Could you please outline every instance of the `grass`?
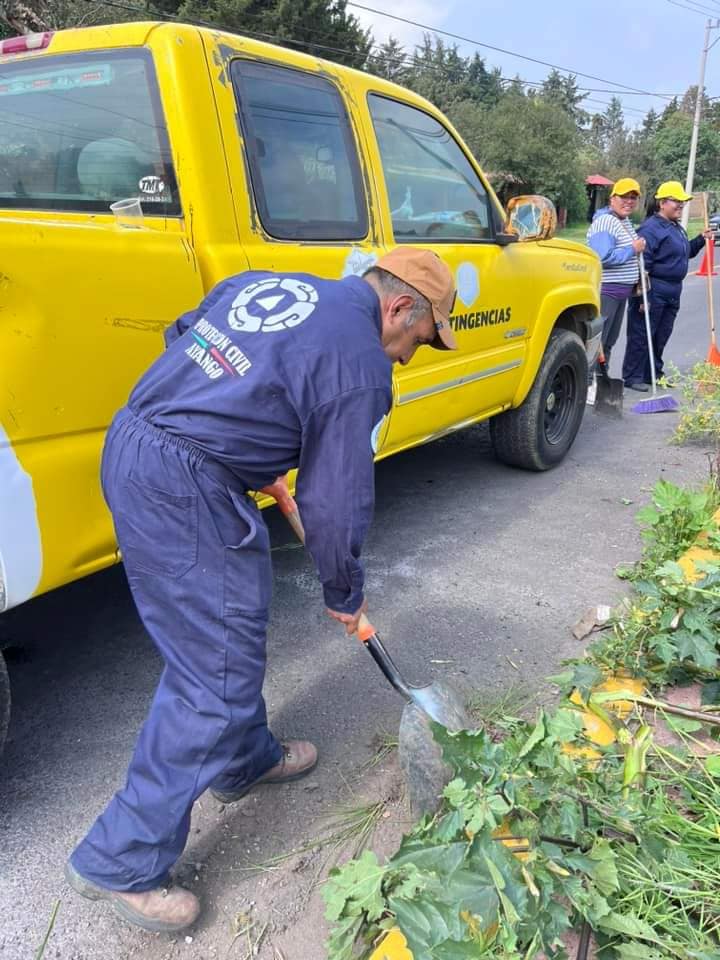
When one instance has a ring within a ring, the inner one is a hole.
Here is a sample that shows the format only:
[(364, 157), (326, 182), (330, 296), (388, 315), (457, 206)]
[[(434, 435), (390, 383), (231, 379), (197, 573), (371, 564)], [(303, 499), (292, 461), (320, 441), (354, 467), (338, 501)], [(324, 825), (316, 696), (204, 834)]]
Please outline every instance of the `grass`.
[(55, 923), (59, 907), (60, 907), (60, 900), (56, 900), (52, 910), (51, 916), (42, 942), (35, 955), (35, 960), (42, 960)]

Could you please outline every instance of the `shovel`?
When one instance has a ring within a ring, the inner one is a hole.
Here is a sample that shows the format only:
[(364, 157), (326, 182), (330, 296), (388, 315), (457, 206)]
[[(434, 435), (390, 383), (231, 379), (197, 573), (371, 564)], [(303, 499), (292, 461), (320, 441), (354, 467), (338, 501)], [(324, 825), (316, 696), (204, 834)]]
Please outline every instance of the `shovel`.
[[(437, 722), (451, 732), (470, 729), (471, 723), (465, 708), (464, 700), (458, 691), (438, 680), (424, 686), (414, 686), (405, 680), (367, 617), (361, 613), (358, 630), (358, 637), (393, 688), (405, 698), (406, 704), (401, 718), (398, 747), (400, 764), (408, 786), (411, 810), (416, 814), (433, 813), (439, 806), (443, 788), (452, 776), (452, 769), (443, 761), (440, 747), (433, 736), (429, 721)], [(285, 477), (281, 477), (260, 491), (274, 497), (281, 511), (302, 543), (305, 542), (304, 530), (296, 503), (289, 491)]]
[(622, 417), (624, 386), (623, 380), (616, 378), (610, 378), (607, 363), (601, 347), (597, 362), (598, 371), (595, 380), (595, 393), (594, 408), (595, 412), (617, 419)]

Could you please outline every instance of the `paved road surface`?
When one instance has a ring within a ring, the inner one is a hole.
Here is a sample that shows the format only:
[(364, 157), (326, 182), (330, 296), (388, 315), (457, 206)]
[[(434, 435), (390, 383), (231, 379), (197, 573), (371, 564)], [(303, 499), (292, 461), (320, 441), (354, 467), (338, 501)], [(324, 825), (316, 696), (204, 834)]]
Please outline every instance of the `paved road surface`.
[[(536, 685), (579, 648), (567, 629), (591, 603), (612, 602), (622, 589), (611, 573), (615, 564), (638, 556), (640, 539), (633, 518), (658, 476), (687, 484), (708, 475), (704, 450), (667, 446), (675, 416), (626, 414), (621, 422), (607, 421), (588, 411), (576, 444), (562, 467), (543, 475), (513, 471), (494, 462), (484, 425), (381, 463), (377, 472), (377, 516), (366, 550), (370, 609), (389, 646), (413, 679), (441, 676), (467, 681), (487, 695), (517, 681)], [(6, 960), (34, 957), (56, 898), (63, 901), (46, 957), (79, 960), (170, 956), (167, 939), (145, 937), (69, 893), (62, 880), (63, 860), (120, 781), (159, 671), (159, 662), (133, 611), (121, 569), (113, 569), (36, 601), (17, 612), (9, 626), (20, 646), (8, 655), (15, 700), (11, 734), (0, 777), (0, 955)], [(376, 729), (395, 730), (402, 705), (356, 643), (345, 639), (325, 616), (311, 566), (277, 517), (271, 517), (276, 575), (267, 695), (276, 733), (308, 735), (319, 743), (323, 757), (311, 791), (289, 791), (272, 804), (258, 805), (255, 820), (235, 816), (231, 837), (210, 800), (199, 806), (184, 869), (194, 873), (193, 860), (204, 861), (208, 870), (197, 889), (213, 904), (191, 946), (179, 939), (179, 956), (203, 958), (215, 955), (212, 944), (225, 937), (237, 889), (226, 882), (234, 863), (244, 858), (258, 861), (296, 841), (301, 823), (338, 798), (345, 777), (366, 757)], [(683, 368), (706, 354), (705, 280), (688, 279), (682, 312), (668, 352)], [(620, 366), (621, 344), (612, 364)]]

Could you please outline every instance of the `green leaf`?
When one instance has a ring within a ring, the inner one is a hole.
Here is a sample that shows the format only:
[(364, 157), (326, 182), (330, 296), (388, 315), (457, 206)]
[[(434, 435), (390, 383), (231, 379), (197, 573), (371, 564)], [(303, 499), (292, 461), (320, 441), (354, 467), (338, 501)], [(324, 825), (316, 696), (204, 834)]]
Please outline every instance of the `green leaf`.
[(616, 856), (608, 841), (602, 838), (596, 839), (588, 856), (593, 863), (592, 876), (599, 891), (606, 896), (618, 890), (620, 886), (616, 863)]
[(717, 633), (716, 628), (708, 614), (700, 609), (695, 610), (688, 610), (683, 617), (683, 626), (693, 632), (700, 634), (714, 645), (717, 641)]
[(381, 890), (381, 884), (387, 868), (379, 866), (375, 853), (366, 850), (359, 859), (350, 861), (340, 868), (333, 868), (323, 891), (323, 895), (326, 905), (326, 918), (331, 921), (337, 920), (343, 917), (356, 917), (366, 913), (369, 920), (375, 920), (381, 916), (385, 908), (385, 902)]
[(459, 778), (455, 778), (446, 785), (443, 791), (443, 796), (447, 799), (449, 804), (454, 808), (458, 808), (467, 802), (469, 793), (465, 781)]
[(720, 754), (714, 754), (714, 755), (707, 757), (704, 762), (706, 769), (711, 776), (720, 778)]
[(614, 912), (601, 918), (598, 925), (601, 930), (611, 933), (616, 933), (626, 936), (640, 939), (655, 943), (661, 943), (651, 925), (641, 918), (629, 913), (621, 914)]
[(638, 943), (634, 941), (628, 942), (620, 942), (615, 945), (617, 960), (665, 960), (667, 955), (659, 952), (649, 947), (644, 943)]
[(576, 739), (578, 734), (583, 730), (583, 722), (579, 711), (574, 709), (560, 708), (550, 715), (546, 717), (546, 725), (547, 733), (561, 743), (570, 742)]
[(710, 705), (716, 705), (720, 704), (720, 680), (716, 680), (703, 683), (701, 691), (701, 703), (703, 706)]
[(394, 868), (406, 864), (410, 864), (422, 871), (432, 873), (441, 878), (446, 878), (458, 868), (465, 858), (468, 852), (468, 844), (464, 841), (433, 845), (429, 845), (423, 840), (404, 840), (399, 850), (391, 859), (388, 864), (388, 868)]
[(545, 737), (545, 731), (544, 716), (542, 712), (533, 730), (521, 748), (518, 754), (518, 758), (522, 758), (531, 752)]
[(337, 920), (334, 924), (326, 945), (328, 956), (334, 960), (352, 960), (355, 942), (361, 930), (363, 923), (363, 915), (359, 915)]
[(577, 802), (573, 801), (564, 801), (560, 803), (559, 818), (559, 823), (562, 834), (568, 837), (575, 838), (582, 828), (582, 817), (581, 810)]
[(681, 717), (665, 714), (664, 719), (666, 724), (671, 731), (681, 734), (693, 733), (703, 729), (703, 724), (698, 721)]
[(421, 960), (425, 957), (432, 957), (430, 951), (438, 945), (448, 940), (462, 940), (466, 927), (459, 915), (458, 905), (451, 905), (426, 895), (421, 899), (390, 898), (389, 905), (407, 942), (415, 960)]
[(675, 660), (679, 659), (677, 646), (671, 638), (664, 634), (658, 634), (650, 639), (649, 644), (655, 654), (663, 663), (668, 664)]
[(478, 960), (478, 957), (486, 955), (477, 952), (482, 949), (476, 942), (467, 942), (448, 941), (434, 949), (432, 956), (433, 960)]
[(715, 669), (718, 658), (715, 642), (707, 639), (703, 636), (685, 629), (680, 629), (675, 632), (674, 639), (680, 658), (688, 658), (693, 660), (697, 665), (706, 669)]

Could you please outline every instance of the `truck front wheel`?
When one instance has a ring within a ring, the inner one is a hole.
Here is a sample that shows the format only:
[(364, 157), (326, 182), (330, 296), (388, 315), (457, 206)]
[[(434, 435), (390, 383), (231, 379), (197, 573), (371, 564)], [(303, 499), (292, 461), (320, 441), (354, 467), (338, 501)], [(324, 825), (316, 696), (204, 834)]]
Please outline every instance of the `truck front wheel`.
[(491, 437), (495, 453), (498, 459), (510, 465), (537, 471), (544, 471), (560, 463), (573, 443), (584, 414), (588, 382), (588, 370), (585, 350), (581, 339), (571, 331), (560, 329), (552, 333), (532, 388), (521, 406), (493, 417), (490, 422)]

